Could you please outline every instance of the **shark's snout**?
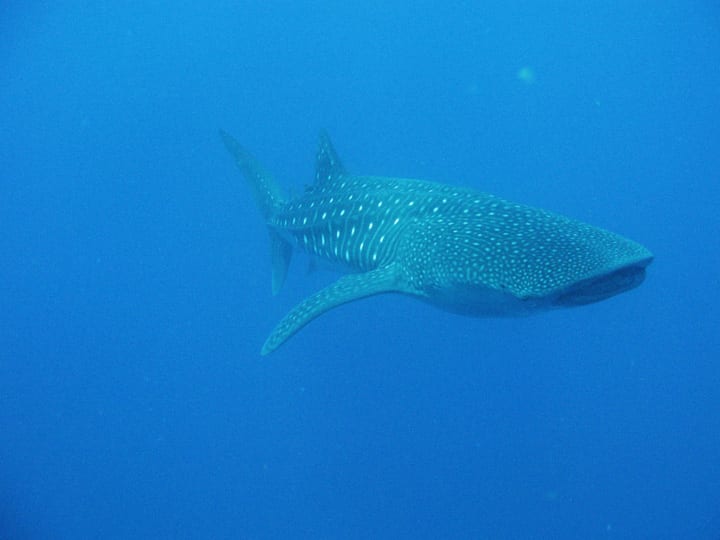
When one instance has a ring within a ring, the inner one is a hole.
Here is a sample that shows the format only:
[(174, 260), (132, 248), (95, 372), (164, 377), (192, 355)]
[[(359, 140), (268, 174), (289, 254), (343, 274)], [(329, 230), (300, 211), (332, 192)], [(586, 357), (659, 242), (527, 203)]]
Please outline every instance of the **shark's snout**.
[(645, 258), (619, 267), (587, 279), (581, 280), (562, 291), (553, 302), (554, 306), (563, 307), (579, 306), (600, 301), (637, 287), (645, 280), (646, 268), (652, 261), (653, 257), (651, 255)]

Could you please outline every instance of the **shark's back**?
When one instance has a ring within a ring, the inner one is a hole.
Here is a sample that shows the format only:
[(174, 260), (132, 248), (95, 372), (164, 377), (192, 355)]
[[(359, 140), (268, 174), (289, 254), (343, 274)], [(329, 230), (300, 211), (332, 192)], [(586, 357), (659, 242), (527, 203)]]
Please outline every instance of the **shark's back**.
[(367, 271), (397, 260), (399, 253), (421, 223), (430, 223), (444, 213), (453, 212), (452, 200), (459, 191), (443, 184), (413, 179), (352, 175), (345, 173), (330, 180), (310, 186), (302, 196), (289, 202), (269, 219), (269, 225), (310, 254), (345, 266), (351, 271)]

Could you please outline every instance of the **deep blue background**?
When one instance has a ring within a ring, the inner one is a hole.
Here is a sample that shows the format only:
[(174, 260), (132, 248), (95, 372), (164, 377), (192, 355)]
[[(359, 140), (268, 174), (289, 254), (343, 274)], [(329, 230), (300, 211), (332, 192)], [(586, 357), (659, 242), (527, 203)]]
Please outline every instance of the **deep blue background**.
[[(617, 2), (370, 2), (147, 2), (1, 3), (0, 16), (0, 538), (720, 538), (720, 218), (720, 9), (711, 1)], [(647, 245), (657, 256), (643, 287), (604, 303), (518, 320), (480, 320), (449, 315), (407, 298), (384, 296), (350, 304), (320, 318), (267, 359), (257, 353), (269, 330), (293, 304), (335, 278), (322, 270), (309, 274), (298, 256), (282, 295), (271, 298), (268, 240), (248, 190), (216, 135), (220, 126), (232, 132), (296, 194), (311, 180), (317, 129), (327, 127), (350, 171), (419, 177), (474, 187), (614, 230)], [(534, 81), (517, 77), (523, 67), (534, 72)]]

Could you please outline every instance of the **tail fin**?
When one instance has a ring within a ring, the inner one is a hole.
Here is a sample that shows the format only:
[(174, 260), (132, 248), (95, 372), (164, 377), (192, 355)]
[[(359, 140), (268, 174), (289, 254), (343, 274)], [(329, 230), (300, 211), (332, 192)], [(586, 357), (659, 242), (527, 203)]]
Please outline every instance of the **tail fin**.
[[(271, 217), (286, 201), (281, 189), (270, 174), (268, 174), (252, 155), (248, 152), (230, 135), (223, 130), (220, 130), (220, 135), (227, 149), (234, 158), (238, 166), (246, 178), (263, 218), (267, 223)], [(271, 244), (272, 274), (272, 294), (277, 294), (281, 288), (286, 276), (292, 253), (292, 245), (284, 239), (273, 228), (268, 227)]]
[(223, 130), (220, 130), (220, 135), (227, 149), (235, 159), (236, 163), (246, 178), (252, 190), (254, 198), (260, 209), (263, 216), (266, 220), (272, 215), (275, 209), (281, 206), (284, 202), (284, 195), (272, 176), (264, 170), (254, 157), (241, 146), (237, 140)]

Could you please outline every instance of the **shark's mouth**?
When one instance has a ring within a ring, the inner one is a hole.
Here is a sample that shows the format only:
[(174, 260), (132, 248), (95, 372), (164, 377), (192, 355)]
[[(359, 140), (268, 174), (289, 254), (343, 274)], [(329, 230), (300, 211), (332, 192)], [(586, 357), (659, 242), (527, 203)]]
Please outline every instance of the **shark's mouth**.
[(646, 266), (650, 263), (651, 259), (621, 267), (613, 271), (578, 282), (561, 292), (554, 301), (554, 305), (566, 307), (583, 305), (600, 301), (639, 286), (645, 278), (646, 272)]

